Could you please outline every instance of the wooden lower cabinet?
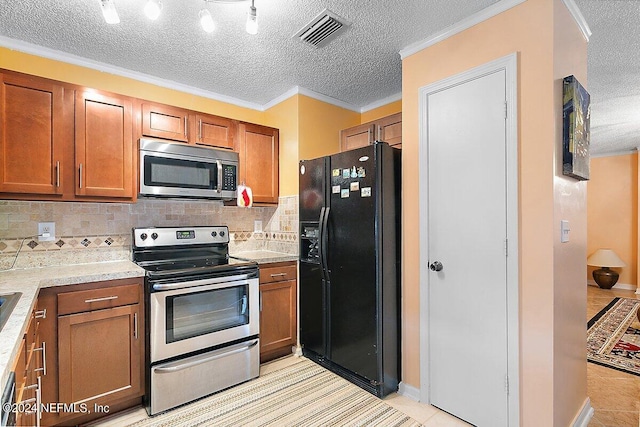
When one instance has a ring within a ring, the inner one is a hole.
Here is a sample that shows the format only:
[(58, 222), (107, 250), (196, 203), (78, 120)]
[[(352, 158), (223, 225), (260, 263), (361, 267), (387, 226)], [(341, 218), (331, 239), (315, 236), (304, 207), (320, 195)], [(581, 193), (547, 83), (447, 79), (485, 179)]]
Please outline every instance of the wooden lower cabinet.
[(296, 262), (278, 263), (260, 265), (260, 300), (261, 304), (260, 317), (260, 361), (263, 362), (292, 353), (292, 348), (297, 342), (297, 271)]
[(74, 425), (87, 422), (139, 404), (144, 393), (144, 316), (142, 279), (135, 278), (41, 289), (38, 302), (41, 308), (46, 309), (46, 319), (41, 330), (53, 343), (47, 346), (48, 374), (42, 381), (42, 401), (44, 408), (41, 425)]

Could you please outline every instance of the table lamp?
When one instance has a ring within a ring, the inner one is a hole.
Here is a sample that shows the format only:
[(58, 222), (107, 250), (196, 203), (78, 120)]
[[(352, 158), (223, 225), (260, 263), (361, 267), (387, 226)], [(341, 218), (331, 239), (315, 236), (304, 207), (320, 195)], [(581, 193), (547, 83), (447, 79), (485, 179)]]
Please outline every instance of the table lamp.
[(601, 289), (611, 289), (617, 281), (619, 277), (618, 273), (610, 269), (610, 267), (624, 267), (626, 265), (612, 249), (599, 249), (587, 258), (587, 264), (593, 266), (598, 266), (603, 268), (594, 270), (592, 274), (595, 281)]

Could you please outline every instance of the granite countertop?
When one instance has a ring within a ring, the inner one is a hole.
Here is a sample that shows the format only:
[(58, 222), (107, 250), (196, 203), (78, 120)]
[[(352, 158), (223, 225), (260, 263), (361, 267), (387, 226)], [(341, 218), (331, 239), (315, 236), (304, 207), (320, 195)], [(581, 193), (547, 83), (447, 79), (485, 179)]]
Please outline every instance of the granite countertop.
[(291, 261), (297, 261), (299, 256), (291, 254), (272, 251), (264, 250), (257, 250), (255, 251), (243, 251), (235, 253), (230, 254), (230, 256), (241, 259), (245, 260), (254, 261), (260, 264)]
[(20, 341), (25, 332), (30, 314), (36, 302), (39, 289), (45, 287), (49, 287), (144, 276), (144, 270), (130, 261), (113, 261), (107, 262), (26, 269), (20, 269), (0, 271), (0, 294), (15, 292), (22, 292), (21, 296), (0, 333), (0, 388), (4, 387), (7, 380), (14, 360), (17, 354)]

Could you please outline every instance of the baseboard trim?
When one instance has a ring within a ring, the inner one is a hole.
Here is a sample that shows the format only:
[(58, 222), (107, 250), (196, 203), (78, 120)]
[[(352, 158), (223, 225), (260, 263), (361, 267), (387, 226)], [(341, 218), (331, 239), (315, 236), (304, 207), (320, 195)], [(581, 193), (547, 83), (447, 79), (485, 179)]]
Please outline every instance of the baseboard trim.
[(420, 390), (417, 388), (413, 386), (407, 384), (401, 381), (399, 384), (398, 390), (398, 394), (409, 398), (415, 401), (420, 402)]
[(572, 424), (573, 427), (587, 427), (590, 421), (594, 415), (594, 410), (590, 403), (590, 399), (591, 398), (587, 397), (584, 403), (582, 408), (574, 420)]
[[(638, 287), (632, 284), (620, 283), (615, 283), (617, 284), (613, 286), (613, 289), (626, 290), (631, 290), (636, 291), (636, 294), (640, 294), (640, 287)], [(594, 280), (589, 279), (588, 281), (587, 279), (587, 285), (590, 286), (598, 287), (598, 286)]]

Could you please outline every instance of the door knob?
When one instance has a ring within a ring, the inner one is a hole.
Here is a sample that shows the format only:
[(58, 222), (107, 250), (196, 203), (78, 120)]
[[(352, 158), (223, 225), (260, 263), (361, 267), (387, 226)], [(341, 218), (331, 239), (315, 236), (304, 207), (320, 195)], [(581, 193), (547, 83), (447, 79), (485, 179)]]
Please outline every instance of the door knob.
[(434, 261), (434, 262), (430, 264), (429, 268), (433, 271), (440, 271), (444, 268), (443, 267), (442, 263), (438, 261)]

